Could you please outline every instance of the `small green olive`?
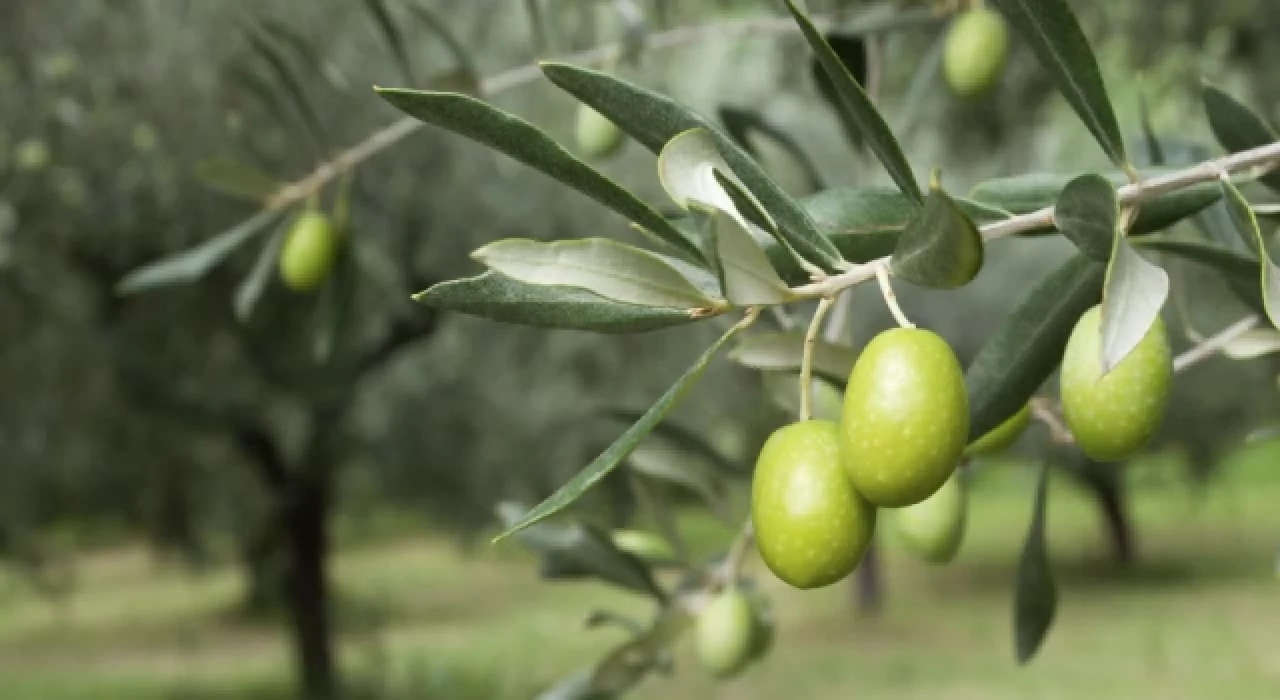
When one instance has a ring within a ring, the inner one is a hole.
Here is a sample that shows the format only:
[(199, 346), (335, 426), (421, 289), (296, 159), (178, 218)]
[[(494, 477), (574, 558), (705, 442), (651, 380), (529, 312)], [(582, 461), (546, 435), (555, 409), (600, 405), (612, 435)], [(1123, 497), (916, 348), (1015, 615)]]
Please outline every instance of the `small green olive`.
[(753, 479), (751, 511), (758, 549), (768, 568), (783, 581), (797, 588), (808, 589), (829, 585), (843, 578), (852, 571), (865, 553), (875, 527), (875, 510), (854, 489), (841, 466), (839, 426), (831, 421), (810, 420), (785, 426), (771, 434), (760, 452)]
[(301, 292), (310, 292), (319, 288), (328, 277), (336, 260), (338, 240), (336, 232), (326, 216), (321, 212), (308, 210), (302, 213), (291, 227), (282, 246), (279, 259), (279, 268), (281, 279), (288, 288)]
[(696, 622), (696, 650), (701, 664), (716, 677), (725, 678), (735, 675), (742, 671), (751, 661), (756, 629), (755, 615), (750, 602), (746, 595), (736, 589), (729, 589), (713, 597), (699, 613)]
[(998, 426), (968, 445), (964, 452), (965, 456), (973, 457), (994, 454), (1005, 450), (1016, 441), (1030, 424), (1031, 416), (1030, 404), (1024, 404), (1024, 406)]
[(874, 506), (900, 507), (918, 503), (934, 493), (954, 471), (964, 449), (969, 431), (968, 399), (962, 370), (954, 353), (942, 337), (925, 329), (897, 328), (880, 333), (866, 346), (855, 364), (847, 384), (841, 430), (844, 465), (856, 490)]
[(947, 35), (944, 59), (944, 68), (947, 81), (956, 94), (966, 97), (976, 96), (990, 89), (998, 80), (1008, 53), (1008, 33), (1004, 21), (998, 13), (985, 8), (977, 8), (961, 14), (954, 22)]
[(891, 522), (900, 542), (909, 550), (927, 562), (940, 564), (951, 561), (958, 551), (963, 539), (967, 518), (967, 498), (964, 487), (959, 481), (958, 475), (954, 475), (930, 497), (919, 503), (891, 511)]
[(603, 159), (615, 154), (624, 143), (624, 133), (611, 121), (587, 105), (581, 104), (578, 109), (576, 120), (576, 138), (579, 152), (591, 159)]
[(1126, 459), (1145, 447), (1158, 430), (1163, 419), (1173, 374), (1171, 353), (1163, 320), (1158, 318), (1133, 351), (1103, 377), (1101, 370), (1101, 307), (1095, 306), (1080, 317), (1072, 333), (1065, 350), (1060, 374), (1060, 393), (1065, 421), (1081, 449), (1094, 460), (1108, 462)]
[(616, 530), (611, 535), (611, 539), (616, 547), (641, 559), (651, 562), (662, 562), (669, 561), (675, 558), (675, 554), (669, 542), (665, 539), (652, 533), (636, 530)]

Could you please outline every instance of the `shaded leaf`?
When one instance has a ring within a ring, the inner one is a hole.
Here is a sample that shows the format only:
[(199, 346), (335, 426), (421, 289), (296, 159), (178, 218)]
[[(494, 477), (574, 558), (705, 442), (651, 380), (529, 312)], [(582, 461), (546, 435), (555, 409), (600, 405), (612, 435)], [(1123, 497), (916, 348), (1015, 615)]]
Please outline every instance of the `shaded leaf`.
[(1022, 408), (1060, 363), (1068, 338), (1079, 316), (1099, 302), (1106, 266), (1077, 254), (1040, 282), (987, 340), (965, 372), (970, 411), (970, 442), (989, 432)]
[(559, 145), (544, 132), (529, 122), (469, 96), (451, 93), (376, 88), (377, 92), (390, 103), (415, 118), (445, 128), (497, 150), (576, 189), (638, 224), (642, 230), (652, 233), (657, 240), (696, 260), (702, 260), (698, 247), (649, 206)]
[(431, 8), (415, 3), (410, 3), (407, 7), (411, 14), (431, 32), (441, 39), (467, 82), (475, 86), (479, 81), (479, 73), (476, 68), (474, 60), (469, 49), (463, 44), (445, 21)]
[(1248, 202), (1234, 185), (1228, 180), (1223, 179), (1220, 184), (1223, 190), (1223, 198), (1237, 233), (1245, 243), (1257, 255), (1258, 261), (1260, 293), (1266, 315), (1273, 325), (1280, 327), (1280, 268), (1274, 263), (1254, 214)]
[(837, 250), (821, 233), (796, 200), (785, 193), (750, 156), (708, 119), (666, 97), (601, 72), (560, 63), (543, 62), (540, 67), (551, 81), (603, 115), (651, 151), (659, 154), (669, 140), (691, 129), (704, 128), (711, 134), (721, 155), (734, 173), (776, 222), (788, 245), (806, 260), (833, 272), (841, 261)]
[(694, 309), (711, 307), (714, 303), (672, 266), (649, 252), (609, 240), (598, 238), (550, 242), (543, 242), (525, 239), (509, 239), (489, 244), (473, 252), (473, 258), (507, 277), (531, 284), (578, 287), (612, 300), (648, 306)]
[(262, 57), (293, 102), (298, 114), (302, 117), (304, 125), (318, 152), (323, 154), (327, 149), (328, 137), (318, 113), (305, 89), (304, 84), (288, 61), (282, 54), (272, 39), (258, 23), (250, 24), (246, 32), (251, 45), (256, 52)]
[(719, 478), (719, 469), (703, 457), (700, 453), (686, 450), (676, 443), (661, 438), (655, 439), (652, 435), (633, 450), (627, 461), (628, 466), (634, 471), (647, 477), (680, 486), (701, 498), (717, 516), (727, 519), (731, 516), (728, 497)]
[(315, 359), (321, 363), (327, 363), (334, 355), (335, 349), (349, 318), (356, 294), (357, 270), (349, 232), (339, 228), (340, 241), (333, 270), (323, 287), (316, 307), (316, 317), (312, 348)]
[(280, 225), (259, 253), (258, 257), (250, 271), (238, 286), (234, 300), (233, 307), (236, 318), (243, 323), (249, 320), (256, 305), (265, 290), (273, 272), (277, 269), (279, 254), (285, 238), (288, 234), (288, 225)]
[(800, 188), (806, 194), (824, 189), (823, 180), (812, 161), (797, 141), (784, 131), (766, 119), (759, 111), (731, 106), (721, 106), (718, 111), (719, 118), (724, 124), (729, 135), (742, 148), (765, 167), (766, 171), (775, 173), (775, 179), (781, 179), (776, 176), (776, 171), (783, 169), (778, 165), (769, 169), (769, 164), (779, 161), (781, 157), (769, 158), (769, 154), (764, 152), (764, 143), (775, 143), (780, 156), (785, 155), (799, 173), (803, 183)]
[(594, 669), (591, 685), (592, 692), (618, 695), (630, 689), (650, 671), (663, 664), (665, 654), (669, 648), (690, 625), (693, 620), (681, 606), (668, 606), (662, 610), (646, 631), (612, 652)]
[(391, 52), (404, 80), (410, 85), (417, 84), (413, 68), (400, 27), (392, 16), (383, 0), (363, 0), (364, 5), (374, 22)]
[(996, 6), (1033, 50), (1041, 64), (1054, 80), (1058, 89), (1066, 98), (1112, 162), (1120, 166), (1127, 162), (1124, 141), (1094, 54), (1075, 16), (1065, 0), (992, 0), (992, 4)]
[[(842, 106), (838, 88), (817, 57), (811, 59), (810, 72), (815, 85), (821, 98), (835, 114), (846, 138), (855, 150), (861, 150), (865, 145), (861, 129), (858, 124)], [(826, 41), (854, 80), (865, 89), (868, 75), (868, 58), (865, 38), (859, 34), (842, 34), (830, 32), (825, 35)]]
[(1255, 358), (1280, 352), (1280, 333), (1272, 329), (1256, 329), (1240, 335), (1224, 346), (1222, 351), (1224, 355), (1232, 359), (1242, 360)]
[(1251, 309), (1265, 315), (1265, 309), (1257, 280), (1259, 261), (1237, 250), (1207, 241), (1167, 239), (1143, 239), (1138, 247), (1173, 255), (1214, 268), (1222, 273), (1230, 289)]
[(923, 208), (902, 233), (892, 256), (891, 267), (894, 276), (921, 286), (944, 289), (959, 287), (971, 281), (981, 269), (984, 257), (984, 248), (981, 234), (974, 223), (944, 191), (933, 186), (927, 197)]
[[(727, 183), (739, 184), (720, 152), (713, 136), (706, 129), (696, 128), (676, 135), (661, 150), (658, 161), (658, 173), (665, 191), (678, 205), (687, 210), (696, 205), (723, 212), (731, 216), (743, 229), (750, 231), (753, 224), (749, 219), (765, 218), (759, 224), (770, 229), (775, 227), (748, 191), (740, 207), (726, 188)], [(717, 178), (717, 170), (723, 175), (723, 180)]]
[(212, 190), (228, 196), (249, 201), (261, 205), (271, 198), (279, 189), (281, 184), (274, 178), (255, 167), (238, 161), (224, 158), (212, 158), (200, 162), (195, 168), (195, 177)]
[(722, 212), (711, 212), (711, 230), (718, 267), (722, 276), (722, 287), (729, 302), (736, 305), (745, 306), (778, 304), (793, 300), (794, 296), (790, 289), (775, 271), (757, 240), (728, 215)]
[[(750, 469), (727, 458), (704, 438), (691, 430), (671, 420), (666, 420), (657, 424), (647, 441), (663, 440), (672, 443), (687, 452), (695, 454), (708, 463), (714, 465), (722, 474), (739, 478), (750, 473)], [(638, 421), (643, 415), (643, 411), (618, 408), (605, 410), (606, 414), (618, 420), (633, 423)]]
[[(764, 371), (800, 371), (803, 357), (804, 332), (773, 332), (754, 334), (746, 337), (730, 352), (729, 357), (743, 366)], [(823, 377), (840, 386), (845, 385), (858, 354), (850, 348), (817, 340), (814, 345), (812, 370), (817, 375)]]
[(1114, 235), (1114, 247), (1105, 278), (1101, 314), (1100, 364), (1103, 374), (1108, 373), (1135, 349), (1158, 319), (1169, 292), (1169, 278), (1165, 270), (1141, 257), (1127, 241), (1123, 229), (1117, 225)]
[[(761, 374), (763, 388), (767, 396), (781, 409), (788, 414), (798, 416), (801, 410), (799, 372), (767, 371)], [(812, 380), (811, 391), (812, 404), (811, 409), (813, 418), (819, 420), (839, 421), (843, 410), (843, 387), (847, 377), (838, 384), (823, 378), (816, 378)]]
[(520, 531), (570, 506), (589, 489), (605, 477), (640, 444), (673, 407), (679, 403), (697, 381), (720, 349), (747, 324), (739, 323), (728, 330), (709, 348), (692, 365), (645, 413), (642, 417), (601, 454), (568, 482), (517, 522), (509, 526), (495, 541)]
[(1152, 125), (1146, 92), (1140, 89), (1138, 93), (1139, 103), (1139, 119), (1147, 157), (1151, 165), (1158, 166), (1164, 165), (1166, 161), (1163, 147)]
[[(1210, 127), (1216, 139), (1227, 151), (1235, 153), (1270, 144), (1280, 140), (1272, 126), (1254, 111), (1239, 102), (1219, 88), (1206, 84), (1203, 89), (1203, 99)], [(1269, 188), (1280, 190), (1280, 172), (1273, 171), (1259, 177)]]
[(1071, 180), (1062, 190), (1055, 203), (1054, 220), (1059, 230), (1085, 255), (1100, 262), (1110, 261), (1115, 242), (1118, 220), (1118, 207), (1114, 185), (1098, 174), (1086, 174)]
[(1057, 591), (1053, 580), (1047, 553), (1046, 522), (1048, 478), (1049, 468), (1047, 463), (1041, 466), (1035, 494), (1031, 521), (1018, 566), (1014, 598), (1014, 637), (1016, 658), (1019, 664), (1026, 664), (1034, 657), (1053, 623), (1057, 606)]
[(885, 121), (866, 94), (804, 12), (798, 9), (794, 0), (785, 0), (788, 9), (800, 27), (816, 58), (832, 81), (839, 103), (850, 120), (856, 124), (866, 143), (877, 156), (901, 191), (916, 202), (924, 202), (924, 197), (902, 150)]
[(120, 294), (131, 294), (157, 287), (188, 283), (201, 278), (235, 251), (282, 216), (283, 212), (275, 210), (263, 210), (253, 217), (195, 247), (150, 263), (129, 273), (118, 283), (116, 291)]
[(302, 64), (316, 69), (335, 88), (341, 91), (347, 91), (351, 86), (339, 66), (324, 56), (309, 39), (284, 22), (263, 18), (260, 23), (261, 27), (280, 43), (286, 44)]

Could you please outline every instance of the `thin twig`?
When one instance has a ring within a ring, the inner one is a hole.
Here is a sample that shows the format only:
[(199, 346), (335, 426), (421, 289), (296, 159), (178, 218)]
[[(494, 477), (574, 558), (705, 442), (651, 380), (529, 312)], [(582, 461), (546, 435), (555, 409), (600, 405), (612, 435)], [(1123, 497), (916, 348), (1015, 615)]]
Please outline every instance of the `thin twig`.
[(1233, 341), (1258, 326), (1261, 320), (1256, 314), (1243, 318), (1216, 334), (1205, 339), (1201, 342), (1176, 357), (1173, 362), (1174, 372), (1182, 372), (1221, 351)]
[(1051, 440), (1057, 444), (1068, 445), (1075, 443), (1075, 439), (1070, 429), (1066, 426), (1064, 421), (1060, 418), (1051, 401), (1044, 397), (1034, 397), (1030, 402), (1031, 409), (1035, 418), (1041, 422), (1048, 428)]
[(801, 405), (799, 418), (801, 422), (810, 420), (812, 413), (812, 360), (814, 347), (825, 316), (830, 308), (833, 300), (829, 297), (820, 300), (812, 318), (804, 339), (800, 377), (800, 401)]
[(889, 277), (889, 267), (887, 263), (875, 266), (874, 274), (879, 284), (885, 303), (898, 324), (904, 328), (915, 328), (915, 325), (906, 316), (899, 305)]

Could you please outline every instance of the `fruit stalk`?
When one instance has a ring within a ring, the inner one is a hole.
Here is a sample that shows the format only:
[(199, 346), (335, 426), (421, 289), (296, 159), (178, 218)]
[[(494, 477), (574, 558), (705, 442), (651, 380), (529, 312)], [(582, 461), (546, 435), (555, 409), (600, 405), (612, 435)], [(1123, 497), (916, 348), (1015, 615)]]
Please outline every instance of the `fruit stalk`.
[(812, 318), (804, 339), (800, 377), (800, 400), (801, 406), (799, 420), (806, 421), (812, 417), (812, 356), (817, 337), (823, 321), (833, 302), (833, 298), (823, 298), (819, 302)]
[(1261, 319), (1254, 313), (1239, 320), (1230, 326), (1216, 334), (1205, 339), (1196, 345), (1175, 357), (1173, 364), (1174, 372), (1181, 372), (1218, 353), (1238, 337), (1252, 330), (1259, 325)]
[(898, 304), (896, 294), (893, 290), (889, 276), (889, 266), (887, 263), (875, 266), (875, 276), (879, 284), (884, 300), (896, 322), (903, 328), (915, 328), (915, 324), (908, 319)]

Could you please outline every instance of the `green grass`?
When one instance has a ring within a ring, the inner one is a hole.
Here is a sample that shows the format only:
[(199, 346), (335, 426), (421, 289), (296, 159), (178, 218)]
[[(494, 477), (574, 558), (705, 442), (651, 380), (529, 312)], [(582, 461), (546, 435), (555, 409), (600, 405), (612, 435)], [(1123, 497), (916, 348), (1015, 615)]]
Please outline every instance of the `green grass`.
[[(1039, 657), (1025, 669), (1014, 665), (1010, 639), (1011, 575), (1027, 522), (1033, 470), (1016, 466), (991, 468), (974, 490), (969, 536), (957, 562), (941, 569), (913, 563), (891, 545), (887, 551), (888, 606), (878, 619), (858, 619), (851, 611), (849, 586), (798, 593), (765, 576), (781, 621), (774, 654), (736, 681), (716, 685), (698, 671), (684, 642), (675, 678), (649, 678), (632, 697), (639, 699), (913, 698), (998, 700), (1004, 698), (1274, 698), (1280, 685), (1280, 582), (1274, 570), (1280, 539), (1280, 467), (1275, 448), (1264, 447), (1243, 451), (1222, 479), (1201, 495), (1167, 475), (1172, 465), (1159, 459), (1136, 469), (1140, 565), (1120, 574), (1110, 566), (1099, 521), (1090, 502), (1065, 480), (1053, 483), (1049, 518), (1051, 549), (1061, 593), (1058, 621)], [(616, 630), (585, 630), (581, 622), (591, 610), (605, 607), (642, 616), (647, 610), (644, 600), (590, 584), (540, 584), (530, 562), (501, 548), (465, 558), (446, 540), (421, 535), (342, 552), (334, 572), (345, 601), (355, 601), (341, 652), (354, 677), (390, 689), (383, 697), (517, 699), (592, 660), (621, 638)], [(140, 550), (121, 549), (87, 558), (78, 568), (79, 591), (61, 605), (40, 599), (11, 577), (0, 580), (0, 698), (48, 700), (276, 700), (289, 694), (288, 651), (274, 626), (242, 623), (233, 614), (241, 582), (232, 568), (198, 575), (157, 566)], [(696, 515), (687, 515), (685, 526), (701, 551), (715, 550), (728, 530)]]

